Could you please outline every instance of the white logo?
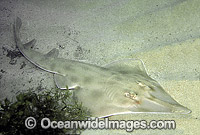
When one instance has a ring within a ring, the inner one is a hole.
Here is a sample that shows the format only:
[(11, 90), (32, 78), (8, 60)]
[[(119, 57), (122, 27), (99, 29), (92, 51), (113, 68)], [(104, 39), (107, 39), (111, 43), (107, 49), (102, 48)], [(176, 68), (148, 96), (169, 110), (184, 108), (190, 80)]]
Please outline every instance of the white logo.
[(28, 117), (25, 121), (25, 126), (29, 129), (33, 129), (36, 125), (36, 121), (34, 117)]

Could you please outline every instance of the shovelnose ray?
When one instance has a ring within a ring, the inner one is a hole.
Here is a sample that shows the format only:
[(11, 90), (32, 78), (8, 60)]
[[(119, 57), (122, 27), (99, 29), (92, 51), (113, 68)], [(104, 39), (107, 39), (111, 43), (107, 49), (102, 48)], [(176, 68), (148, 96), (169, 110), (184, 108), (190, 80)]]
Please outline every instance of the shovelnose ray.
[[(32, 50), (32, 46), (36, 43), (35, 39), (25, 44), (22, 43), (20, 39), (20, 35), (19, 31), (22, 23), (20, 18), (17, 18), (13, 26), (14, 30), (14, 36), (17, 46), (22, 54), (32, 63), (42, 69), (49, 72), (53, 73), (55, 82), (58, 88), (62, 89), (73, 90), (75, 95), (82, 104), (90, 110), (93, 116), (98, 117), (106, 117), (114, 115), (133, 113), (173, 113), (186, 114), (191, 112), (189, 109), (181, 105), (177, 102), (168, 94), (164, 90), (157, 81), (148, 76), (142, 61), (137, 59), (128, 59), (114, 62), (104, 67), (98, 66), (77, 61), (60, 58), (58, 58), (58, 50), (54, 48), (49, 52), (47, 54), (43, 54), (36, 51)], [(65, 88), (67, 84), (68, 88)]]

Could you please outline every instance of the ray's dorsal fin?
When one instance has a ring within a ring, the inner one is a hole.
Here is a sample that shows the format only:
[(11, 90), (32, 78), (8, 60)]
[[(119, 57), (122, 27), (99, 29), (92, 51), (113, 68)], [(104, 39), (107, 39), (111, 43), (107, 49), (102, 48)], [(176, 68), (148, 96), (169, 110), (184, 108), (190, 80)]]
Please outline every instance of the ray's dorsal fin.
[(26, 59), (36, 66), (43, 70), (44, 70), (48, 72), (59, 74), (61, 74), (57, 69), (55, 65), (57, 64), (57, 61), (53, 60), (58, 56), (58, 50), (56, 49), (52, 49), (49, 53), (45, 54), (38, 52), (31, 48), (35, 45), (36, 41), (35, 39), (32, 40), (27, 43), (23, 44), (20, 38), (20, 30), (22, 23), (21, 19), (18, 16), (13, 25), (14, 39), (16, 43), (16, 45), (19, 50), (23, 55)]
[(104, 66), (106, 68), (119, 72), (123, 74), (130, 74), (134, 71), (135, 73), (136, 71), (141, 74), (145, 76), (148, 76), (149, 77), (144, 64), (142, 60), (138, 59), (125, 59), (121, 60), (115, 61), (109, 64)]
[(48, 57), (52, 57), (54, 58), (58, 57), (59, 53), (59, 50), (55, 48), (53, 49), (43, 56)]
[(36, 42), (36, 39), (34, 39), (30, 41), (29, 42), (23, 45), (25, 49), (28, 49), (33, 48)]
[(31, 48), (35, 45), (36, 41), (36, 39), (34, 39), (30, 41), (27, 43), (23, 44), (20, 39), (20, 29), (22, 25), (22, 22), (20, 18), (18, 16), (13, 26), (14, 34), (14, 38), (17, 46), (21, 53), (26, 57), (26, 53), (25, 55), (24, 50), (27, 50)]

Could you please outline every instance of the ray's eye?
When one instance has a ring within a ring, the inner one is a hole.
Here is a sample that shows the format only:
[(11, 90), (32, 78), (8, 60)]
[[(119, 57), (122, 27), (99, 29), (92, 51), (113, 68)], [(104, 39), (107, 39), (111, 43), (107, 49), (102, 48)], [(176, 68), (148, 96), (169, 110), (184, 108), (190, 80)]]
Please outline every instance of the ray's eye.
[(129, 92), (125, 92), (124, 95), (125, 97), (129, 97), (130, 95), (130, 93)]
[(126, 92), (125, 91), (124, 96), (132, 100), (132, 102), (133, 100), (135, 105), (141, 104), (141, 101), (140, 101), (137, 93), (131, 92)]
[(137, 97), (137, 93), (131, 92), (126, 92), (125, 91), (124, 96), (129, 98), (134, 99)]

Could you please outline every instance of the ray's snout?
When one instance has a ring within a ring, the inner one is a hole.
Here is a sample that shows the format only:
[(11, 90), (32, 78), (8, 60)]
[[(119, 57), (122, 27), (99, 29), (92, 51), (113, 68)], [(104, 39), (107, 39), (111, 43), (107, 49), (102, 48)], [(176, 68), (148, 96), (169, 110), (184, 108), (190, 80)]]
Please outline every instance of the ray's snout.
[(186, 107), (182, 106), (176, 106), (174, 109), (173, 113), (174, 111), (174, 113), (187, 114), (191, 113), (192, 111)]

